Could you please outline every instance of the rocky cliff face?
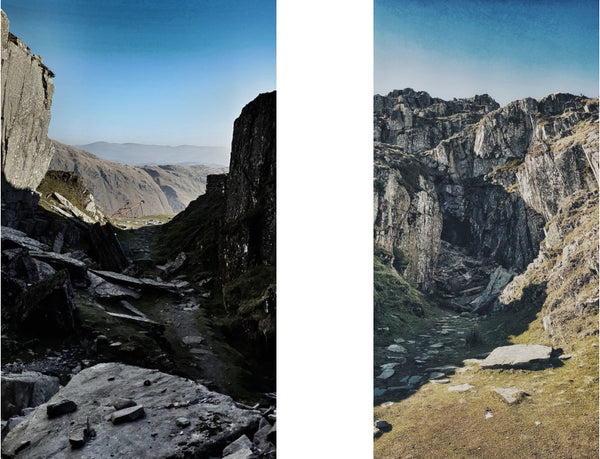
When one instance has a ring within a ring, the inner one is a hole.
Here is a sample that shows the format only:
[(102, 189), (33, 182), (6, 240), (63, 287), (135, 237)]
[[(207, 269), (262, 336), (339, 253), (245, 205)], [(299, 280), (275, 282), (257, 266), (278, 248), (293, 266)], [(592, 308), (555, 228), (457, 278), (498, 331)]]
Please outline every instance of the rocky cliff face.
[(224, 283), (248, 271), (250, 267), (264, 264), (275, 265), (275, 185), (276, 123), (276, 99), (275, 92), (260, 95), (244, 108), (234, 124), (231, 160), (227, 184), (225, 222), (227, 229), (222, 246), (221, 258), (222, 276)]
[[(477, 292), (475, 296), (465, 295), (462, 308), (472, 310), (490, 303), (483, 293), (499, 289), (490, 285), (502, 279), (503, 287), (515, 273), (524, 271), (538, 256), (541, 242), (558, 223), (553, 219), (571, 197), (583, 193), (591, 203), (598, 192), (598, 100), (567, 94), (553, 94), (537, 101), (530, 98), (513, 102), (501, 108), (487, 96), (449, 102), (433, 99), (425, 93), (404, 90), (394, 92), (385, 97), (375, 95), (375, 139), (374, 234), (376, 248), (389, 254), (390, 262), (410, 283), (422, 290), (448, 294), (455, 299), (464, 292)], [(490, 268), (494, 272), (472, 268), (465, 273), (464, 279), (452, 288), (448, 274), (475, 263)], [(489, 276), (487, 289), (485, 280), (473, 286), (473, 278)]]
[(3, 179), (14, 188), (35, 190), (46, 172), (53, 153), (53, 148), (47, 136), (54, 87), (52, 81), (53, 74), (42, 62), (41, 57), (32, 54), (29, 48), (20, 40), (9, 32), (9, 22), (4, 12), (1, 13), (2, 81), (2, 143), (1, 148)]
[(144, 200), (143, 209), (145, 215), (159, 215), (180, 212), (193, 200), (205, 191), (206, 175), (220, 173), (225, 169), (202, 166), (152, 166), (136, 167), (103, 160), (90, 153), (52, 140), (55, 150), (55, 154), (50, 164), (51, 169), (76, 172), (83, 178), (101, 208), (110, 216), (128, 201), (132, 204)]

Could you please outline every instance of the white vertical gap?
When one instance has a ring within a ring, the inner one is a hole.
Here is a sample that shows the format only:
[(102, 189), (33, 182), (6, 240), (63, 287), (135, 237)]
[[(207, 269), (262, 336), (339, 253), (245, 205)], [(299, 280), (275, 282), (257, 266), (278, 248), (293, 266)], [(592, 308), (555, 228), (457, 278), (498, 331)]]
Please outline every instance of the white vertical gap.
[(280, 458), (323, 457), (372, 457), (373, 337), (372, 270), (372, 184), (373, 2), (279, 0), (277, 7), (277, 91), (278, 95), (277, 198), (278, 377), (277, 450)]

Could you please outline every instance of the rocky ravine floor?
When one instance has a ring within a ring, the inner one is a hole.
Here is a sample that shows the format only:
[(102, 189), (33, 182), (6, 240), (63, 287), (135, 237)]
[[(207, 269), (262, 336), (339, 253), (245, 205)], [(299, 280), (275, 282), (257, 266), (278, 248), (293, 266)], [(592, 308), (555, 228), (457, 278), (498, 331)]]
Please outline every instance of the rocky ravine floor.
[[(79, 328), (65, 339), (38, 339), (24, 340), (17, 336), (3, 335), (3, 374), (36, 371), (50, 376), (54, 389), (59, 381), (67, 387), (52, 399), (59, 402), (71, 393), (78, 393), (79, 375), (90, 371), (102, 374), (107, 367), (95, 365), (101, 362), (124, 362), (149, 368), (160, 368), (167, 373), (182, 374), (201, 384), (196, 390), (207, 390), (203, 386), (222, 393), (226, 386), (220, 362), (214, 352), (202, 326), (203, 306), (209, 299), (210, 292), (201, 286), (189, 284), (184, 269), (178, 269), (177, 259), (164, 266), (155, 266), (149, 256), (149, 247), (156, 227), (145, 227), (133, 231), (125, 239), (134, 263), (123, 274), (95, 269), (86, 258), (73, 258), (70, 253), (57, 254), (23, 234), (8, 230), (2, 231), (4, 247), (12, 247), (2, 256), (18, 257), (43, 269), (42, 278), (56, 276), (56, 270), (67, 269), (76, 283), (60, 291), (69, 305), (76, 305), (80, 322)], [(222, 401), (224, 413), (229, 410), (225, 405), (242, 409), (225, 415), (202, 414), (206, 408), (199, 407), (199, 419), (190, 418), (188, 423), (174, 418), (159, 422), (154, 428), (172, 447), (161, 445), (159, 457), (182, 457), (188, 454), (230, 455), (235, 453), (241, 457), (271, 457), (274, 433), (266, 440), (275, 419), (274, 407), (250, 407), (236, 402), (215, 392), (215, 397)], [(58, 441), (45, 444), (42, 433), (46, 432), (45, 404), (34, 410), (29, 408), (42, 402), (55, 392), (48, 389), (32, 375), (34, 382), (18, 382), (5, 386), (3, 377), (3, 398), (11, 405), (10, 412), (18, 415), (8, 420), (3, 401), (3, 438), (8, 433), (2, 452), (9, 457), (27, 457), (27, 453), (44, 455), (47, 447), (57, 451), (68, 452), (71, 432), (61, 423), (53, 423)], [(81, 457), (106, 457), (104, 453), (119, 454), (108, 441), (104, 447), (82, 429), (73, 449), (88, 441)], [(137, 369), (120, 372), (122, 383), (101, 389), (103, 393), (117, 399), (132, 399), (131, 391), (141, 381), (129, 379)], [(103, 423), (109, 410), (118, 410), (121, 404), (108, 401), (101, 404), (103, 414), (96, 413), (97, 407), (84, 405), (97, 421)], [(141, 434), (131, 438), (133, 443), (138, 439), (143, 443), (156, 438), (143, 436), (147, 426), (137, 421), (132, 429)], [(164, 408), (161, 400), (150, 397), (146, 403), (146, 411)], [(36, 396), (17, 401), (20, 391), (46, 394), (42, 398)], [(244, 409), (252, 413), (252, 423), (236, 422), (244, 417)], [(180, 378), (160, 373), (176, 386)], [(226, 446), (239, 440), (243, 446), (238, 454), (236, 447)], [(80, 423), (85, 421), (80, 415), (74, 420)], [(76, 404), (86, 403), (80, 396)], [(15, 394), (15, 400), (9, 401), (11, 394)], [(186, 434), (189, 424), (191, 436)]]

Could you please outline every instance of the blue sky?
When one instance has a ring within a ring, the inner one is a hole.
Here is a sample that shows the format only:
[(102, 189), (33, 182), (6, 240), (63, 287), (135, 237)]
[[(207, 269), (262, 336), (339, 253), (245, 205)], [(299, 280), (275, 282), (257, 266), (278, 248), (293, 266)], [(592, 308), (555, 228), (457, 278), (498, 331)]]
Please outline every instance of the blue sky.
[(374, 93), (385, 94), (392, 90), (408, 87), (429, 92), (433, 96), (449, 99), (488, 93), (503, 105), (511, 101), (528, 96), (538, 98), (553, 92), (582, 93), (590, 97), (598, 97), (598, 0), (532, 0), (526, 1), (504, 0), (375, 0), (374, 13), (374, 63)]
[(2, 0), (2, 8), (8, 15), (11, 32), (23, 40), (56, 75), (49, 136), (65, 143), (82, 144), (99, 141), (176, 145), (185, 144), (229, 147), (234, 120), (245, 105), (260, 93), (275, 90), (276, 56), (275, 0), (180, 0), (176, 2), (149, 0)]

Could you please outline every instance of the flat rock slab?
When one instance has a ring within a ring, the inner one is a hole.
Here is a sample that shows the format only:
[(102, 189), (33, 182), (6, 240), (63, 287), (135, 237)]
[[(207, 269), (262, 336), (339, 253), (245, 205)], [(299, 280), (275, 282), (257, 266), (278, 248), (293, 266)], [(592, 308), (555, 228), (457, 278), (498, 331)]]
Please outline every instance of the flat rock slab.
[(201, 344), (204, 340), (204, 338), (200, 336), (186, 336), (182, 338), (182, 340), (184, 344), (194, 346), (192, 345)]
[(111, 422), (114, 424), (120, 424), (134, 421), (140, 419), (145, 416), (145, 411), (143, 405), (134, 405), (134, 406), (122, 409), (112, 413), (111, 418)]
[(167, 291), (173, 293), (177, 293), (179, 289), (189, 284), (183, 281), (176, 283), (162, 282), (147, 278), (137, 278), (110, 271), (90, 270), (93, 273), (107, 280), (114, 282), (119, 283), (138, 288), (147, 288)]
[(552, 352), (552, 348), (548, 346), (538, 345), (527, 345), (520, 344), (516, 345), (506, 346), (495, 348), (480, 364), (481, 368), (526, 368), (537, 363), (541, 363), (549, 361)]
[(448, 391), (451, 392), (459, 392), (459, 393), (468, 391), (474, 388), (475, 387), (469, 384), (462, 384), (460, 385), (452, 386), (448, 387)]
[(47, 404), (46, 409), (47, 417), (52, 418), (64, 415), (73, 412), (77, 410), (77, 405), (74, 401), (70, 400), (62, 400), (55, 402)]
[(3, 248), (5, 249), (15, 247), (19, 247), (31, 250), (40, 251), (48, 251), (50, 247), (43, 243), (29, 237), (23, 232), (17, 230), (3, 225), (0, 230), (0, 236)]
[(391, 368), (385, 368), (380, 375), (377, 376), (378, 379), (387, 379), (394, 375), (395, 371)]
[(399, 344), (392, 344), (387, 347), (387, 351), (388, 350), (392, 352), (405, 353), (407, 352), (406, 348), (405, 348)]
[[(85, 369), (73, 377), (70, 382), (53, 397), (50, 402), (66, 399), (76, 401), (78, 410), (53, 419), (47, 419), (45, 403), (41, 405), (6, 436), (2, 444), (2, 454), (13, 458), (19, 446), (25, 442), (29, 442), (23, 457), (82, 457), (95, 458), (126, 457), (130, 458), (209, 457), (244, 434), (251, 438), (258, 429), (262, 417), (259, 411), (239, 408), (230, 397), (209, 390), (204, 386), (193, 381), (153, 370), (115, 363), (104, 363)], [(143, 421), (131, 422), (115, 425), (110, 421), (115, 409), (112, 404), (117, 397), (132, 399), (143, 406), (146, 414)], [(84, 423), (88, 417), (97, 436), (88, 440), (81, 450), (80, 456), (73, 456), (69, 438), (73, 425)], [(189, 419), (191, 423), (180, 436), (182, 429), (176, 425), (176, 420), (181, 417)], [(144, 385), (144, 381), (151, 381), (151, 385)]]
[(450, 382), (450, 380), (448, 379), (434, 379), (429, 381), (435, 384), (446, 384)]
[(520, 402), (527, 394), (523, 391), (519, 389), (509, 388), (493, 388), (492, 391), (498, 394), (510, 405), (516, 404)]

